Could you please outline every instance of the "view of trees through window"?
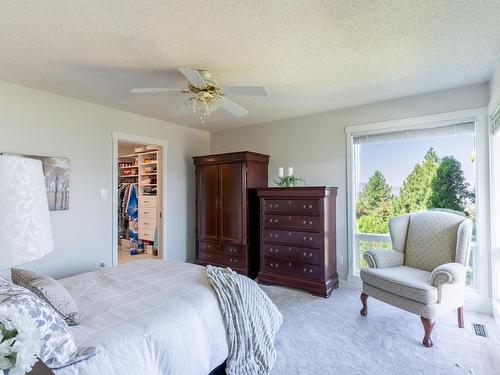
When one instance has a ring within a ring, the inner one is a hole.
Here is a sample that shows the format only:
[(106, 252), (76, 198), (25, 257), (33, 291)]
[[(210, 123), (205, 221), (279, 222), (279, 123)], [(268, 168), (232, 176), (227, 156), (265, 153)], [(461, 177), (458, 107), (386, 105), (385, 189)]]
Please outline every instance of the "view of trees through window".
[[(362, 253), (371, 248), (391, 248), (388, 226), (389, 220), (395, 216), (430, 209), (440, 209), (457, 211), (475, 220), (475, 171), (474, 134), (463, 134), (462, 135), (410, 140), (360, 144), (356, 145), (358, 178), (356, 206), (356, 224), (358, 236), (358, 251), (360, 251), (360, 267), (367, 267), (362, 257)], [(468, 268), (467, 281), (469, 285), (473, 285), (473, 266), (472, 257)], [(475, 228), (472, 239), (475, 241)]]

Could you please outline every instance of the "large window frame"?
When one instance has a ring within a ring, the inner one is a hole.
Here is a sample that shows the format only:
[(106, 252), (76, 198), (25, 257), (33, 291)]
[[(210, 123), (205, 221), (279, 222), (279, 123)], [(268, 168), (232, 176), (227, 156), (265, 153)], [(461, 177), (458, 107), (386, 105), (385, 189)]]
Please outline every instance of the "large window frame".
[(491, 189), (490, 195), (491, 197), (491, 256), (491, 285), (490, 283), (493, 312), (496, 318), (500, 317), (500, 234), (497, 229), (500, 225), (500, 133), (500, 98), (496, 101), (492, 100), (490, 107), (489, 115), (490, 163)]
[[(359, 238), (356, 232), (355, 212), (356, 202), (356, 184), (357, 176), (353, 137), (388, 133), (408, 130), (436, 128), (469, 122), (473, 122), (475, 126), (475, 141), (477, 168), (477, 196), (476, 200), (477, 214), (477, 247), (474, 252), (476, 269), (478, 270), (475, 283), (476, 288), (467, 288), (466, 301), (468, 307), (477, 311), (491, 312), (491, 305), (489, 297), (491, 293), (491, 227), (490, 174), (490, 155), (488, 123), (488, 108), (477, 108), (473, 109), (395, 120), (350, 126), (345, 127), (347, 151), (347, 219), (348, 241), (348, 282), (358, 284), (360, 283), (359, 272), (359, 255), (355, 245)], [(386, 237), (379, 240), (387, 241)]]

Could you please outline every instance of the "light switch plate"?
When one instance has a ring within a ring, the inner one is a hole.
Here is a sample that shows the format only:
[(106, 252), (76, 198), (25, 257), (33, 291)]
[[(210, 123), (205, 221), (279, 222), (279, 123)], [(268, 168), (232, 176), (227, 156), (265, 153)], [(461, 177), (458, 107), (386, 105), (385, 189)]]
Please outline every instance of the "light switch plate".
[(108, 193), (107, 189), (101, 189), (100, 192), (100, 199), (103, 200), (107, 200), (108, 196)]

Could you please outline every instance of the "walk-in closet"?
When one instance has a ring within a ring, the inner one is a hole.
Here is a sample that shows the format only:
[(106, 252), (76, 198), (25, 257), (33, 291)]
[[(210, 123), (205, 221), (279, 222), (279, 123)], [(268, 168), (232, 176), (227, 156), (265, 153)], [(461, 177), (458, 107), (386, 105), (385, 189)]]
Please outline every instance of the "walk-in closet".
[(161, 246), (162, 228), (162, 153), (161, 146), (136, 144), (123, 142), (118, 142), (118, 149), (118, 250), (118, 260), (119, 264), (141, 259), (155, 259), (162, 258), (162, 250)]

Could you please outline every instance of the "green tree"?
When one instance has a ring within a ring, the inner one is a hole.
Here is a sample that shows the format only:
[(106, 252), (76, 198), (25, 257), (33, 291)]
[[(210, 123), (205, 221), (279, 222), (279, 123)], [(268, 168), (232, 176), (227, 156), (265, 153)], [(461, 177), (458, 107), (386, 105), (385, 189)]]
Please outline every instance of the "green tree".
[(389, 202), (392, 198), (391, 188), (387, 183), (383, 174), (377, 170), (369, 179), (363, 190), (363, 191), (357, 202), (357, 217), (372, 213), (375, 210), (380, 206), (381, 202)]
[(460, 162), (452, 156), (447, 156), (442, 159), (432, 183), (432, 189), (433, 191), (430, 202), (429, 207), (436, 208), (445, 208), (464, 212), (467, 204), (467, 199), (473, 199), (473, 195), (469, 190), (469, 185), (466, 181)]
[(432, 146), (427, 152), (422, 163), (417, 163), (411, 173), (406, 177), (400, 191), (400, 195), (394, 200), (394, 210), (393, 215), (399, 215), (422, 210), (429, 207), (433, 191), (432, 182), (436, 174), (439, 164), (439, 158)]
[(356, 211), (358, 228), (358, 232), (363, 233), (388, 233), (387, 223), (392, 210), (392, 203), (393, 197), (390, 186), (387, 183), (383, 174), (379, 171), (375, 171), (364, 188), (362, 194), (358, 197)]

